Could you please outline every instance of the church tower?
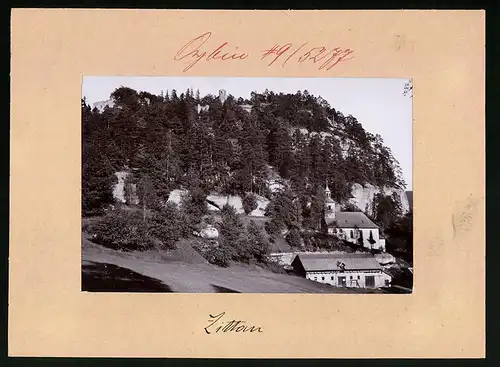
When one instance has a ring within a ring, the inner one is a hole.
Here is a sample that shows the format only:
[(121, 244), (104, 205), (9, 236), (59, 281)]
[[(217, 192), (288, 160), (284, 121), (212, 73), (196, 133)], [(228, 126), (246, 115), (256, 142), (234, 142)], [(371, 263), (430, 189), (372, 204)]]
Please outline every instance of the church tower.
[(325, 196), (325, 219), (327, 222), (330, 221), (335, 220), (336, 209), (336, 205), (335, 201), (331, 198), (331, 192), (327, 184), (326, 183), (326, 187), (324, 192)]

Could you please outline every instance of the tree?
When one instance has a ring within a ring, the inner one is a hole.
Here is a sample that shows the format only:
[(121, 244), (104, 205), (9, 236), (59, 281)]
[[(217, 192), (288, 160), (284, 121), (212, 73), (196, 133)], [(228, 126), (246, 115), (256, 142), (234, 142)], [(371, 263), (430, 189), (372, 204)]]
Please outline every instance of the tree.
[(267, 229), (270, 234), (279, 234), (283, 229), (292, 228), (296, 228), (300, 226), (300, 216), (301, 212), (300, 203), (294, 198), (293, 193), (290, 189), (286, 189), (275, 193), (271, 201), (266, 208), (266, 215), (272, 218), (267, 224)]
[(396, 221), (390, 226), (386, 232), (387, 237), (386, 240), (386, 247), (388, 251), (393, 251), (404, 252), (407, 262), (413, 263), (413, 212), (408, 212), (402, 217)]
[(410, 98), (413, 97), (413, 85), (411, 80), (410, 80), (405, 83), (404, 88), (403, 95), (406, 96), (410, 96)]
[(220, 227), (220, 234), (222, 237), (221, 243), (224, 249), (229, 255), (231, 259), (238, 261), (248, 262), (251, 257), (248, 250), (248, 246), (245, 242), (243, 237), (244, 231), (244, 226), (235, 210), (233, 206), (226, 204), (221, 210), (222, 219)]
[(124, 181), (124, 185), (125, 203), (129, 205), (136, 204), (136, 196), (137, 192), (136, 187), (136, 181), (133, 175), (133, 174), (128, 173)]
[(372, 246), (373, 248), (373, 245), (377, 242), (374, 239), (372, 231), (370, 230), (369, 238), (368, 241)]
[(83, 155), (82, 186), (82, 207), (83, 215), (93, 215), (102, 213), (103, 209), (114, 202), (112, 190), (114, 182), (114, 176), (112, 172), (112, 168), (96, 147), (92, 145), (85, 145)]
[(375, 221), (383, 227), (381, 228), (387, 229), (402, 216), (402, 207), (397, 194), (391, 195), (386, 195), (379, 193), (374, 196), (373, 204), (373, 208), (372, 215)]
[(207, 212), (206, 194), (199, 188), (195, 187), (190, 190), (182, 196), (181, 201), (181, 208), (190, 227), (194, 227), (201, 222), (202, 218)]
[(148, 222), (148, 234), (155, 240), (154, 242), (157, 248), (164, 250), (165, 249), (174, 249), (176, 243), (186, 232), (185, 224), (175, 204), (169, 203), (157, 210), (153, 212)]
[(358, 241), (358, 245), (362, 247), (364, 246), (364, 243), (363, 234), (362, 230), (358, 230), (359, 235), (357, 241)]
[(297, 247), (301, 247), (302, 241), (302, 239), (298, 230), (297, 229), (293, 229), (287, 234), (286, 239), (287, 243), (292, 247), (299, 248)]
[(242, 201), (243, 208), (245, 212), (247, 215), (251, 213), (253, 210), (257, 209), (258, 205), (255, 195), (251, 194), (246, 194)]
[(254, 260), (259, 263), (267, 263), (270, 250), (270, 244), (262, 228), (259, 226), (252, 220), (249, 223), (246, 228), (247, 236), (247, 242)]
[(303, 227), (318, 231), (326, 231), (325, 214), (325, 200), (324, 191), (321, 186), (317, 186), (315, 193), (310, 199), (310, 205), (306, 205), (302, 212), (303, 220)]
[(147, 219), (146, 212), (149, 209), (157, 208), (159, 204), (158, 199), (154, 190), (153, 184), (148, 174), (144, 174), (139, 180), (137, 187), (137, 191), (140, 202), (142, 206), (143, 218), (144, 222)]
[(106, 213), (105, 215), (94, 222), (89, 226), (88, 230), (93, 236), (93, 240), (101, 245), (115, 249), (130, 251), (137, 250), (145, 250), (152, 247), (152, 239), (148, 234), (148, 230), (146, 222), (144, 221), (141, 212), (116, 209)]

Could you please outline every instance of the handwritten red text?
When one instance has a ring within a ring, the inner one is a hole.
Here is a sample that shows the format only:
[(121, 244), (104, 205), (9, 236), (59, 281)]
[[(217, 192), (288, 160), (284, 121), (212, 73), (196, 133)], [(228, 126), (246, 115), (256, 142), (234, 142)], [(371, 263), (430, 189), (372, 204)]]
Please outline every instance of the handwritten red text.
[(240, 47), (236, 46), (233, 50), (233, 52), (227, 50), (229, 49), (228, 42), (224, 42), (214, 49), (210, 51), (203, 51), (202, 48), (211, 36), (211, 32), (207, 32), (191, 40), (187, 43), (178, 51), (174, 57), (175, 61), (184, 60), (188, 60), (188, 65), (182, 70), (185, 72), (189, 70), (201, 60), (209, 61), (212, 60), (220, 60), (224, 61), (233, 60), (243, 60), (248, 57), (248, 53), (235, 52)]
[(308, 62), (319, 65), (318, 70), (329, 70), (342, 61), (352, 60), (354, 51), (337, 47), (330, 49), (324, 46), (310, 48), (307, 41), (301, 45), (295, 48), (290, 42), (284, 45), (278, 45), (276, 44), (270, 48), (262, 51), (261, 60), (267, 59), (271, 61), (268, 64), (269, 67), (279, 60), (282, 61), (281, 66), (283, 67), (289, 60), (293, 59), (299, 63)]
[[(279, 65), (284, 66), (290, 62), (302, 63), (316, 65), (319, 70), (330, 70), (341, 62), (352, 60), (354, 51), (348, 48), (321, 46), (311, 47), (308, 41), (300, 45), (295, 45), (291, 43), (281, 44), (275, 44), (271, 47), (261, 51), (260, 59), (266, 62), (268, 66)], [(212, 32), (207, 32), (187, 42), (174, 56), (174, 60), (187, 62), (182, 72), (186, 72), (192, 68), (201, 61), (240, 62), (250, 57), (250, 53), (238, 51), (239, 47), (231, 45), (227, 42), (223, 42), (214, 46), (209, 46), (208, 42), (212, 36)]]

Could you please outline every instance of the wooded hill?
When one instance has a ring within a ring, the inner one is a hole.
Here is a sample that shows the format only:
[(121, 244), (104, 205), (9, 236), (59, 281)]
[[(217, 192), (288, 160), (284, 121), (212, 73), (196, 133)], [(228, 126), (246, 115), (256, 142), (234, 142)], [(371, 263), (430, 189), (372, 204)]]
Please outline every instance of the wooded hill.
[[(218, 97), (211, 95), (202, 96), (190, 89), (180, 94), (175, 89), (161, 96), (122, 87), (112, 92), (113, 107), (102, 110), (93, 109), (82, 99), (83, 179), (83, 215), (96, 213), (113, 201), (111, 188), (115, 179), (114, 172), (125, 170), (133, 172), (132, 180), (136, 183), (139, 196), (147, 201), (165, 203), (172, 189), (183, 187), (189, 189), (195, 187), (206, 193), (215, 191), (224, 194), (241, 194), (251, 192), (270, 197), (269, 180), (273, 173), (285, 182), (295, 197), (305, 204), (328, 184), (336, 201), (343, 203), (349, 198), (353, 183), (404, 189), (405, 185), (399, 165), (380, 136), (367, 132), (354, 116), (345, 116), (330, 106), (328, 102), (305, 91), (294, 94), (275, 93), (267, 90), (262, 93), (252, 93), (249, 99), (235, 98), (229, 94), (223, 104)], [(200, 111), (198, 106), (209, 106)]]

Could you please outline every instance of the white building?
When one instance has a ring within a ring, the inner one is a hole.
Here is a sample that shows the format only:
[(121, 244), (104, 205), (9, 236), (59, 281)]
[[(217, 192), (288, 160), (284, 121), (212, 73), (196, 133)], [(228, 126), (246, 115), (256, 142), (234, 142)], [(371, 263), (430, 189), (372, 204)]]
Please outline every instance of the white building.
[(363, 247), (370, 249), (385, 251), (385, 239), (381, 239), (379, 227), (374, 223), (362, 212), (342, 212), (339, 207), (331, 197), (331, 192), (327, 185), (325, 189), (325, 221), (329, 234), (333, 234), (342, 239), (352, 243), (358, 243), (362, 242)]
[(295, 273), (310, 280), (338, 287), (372, 288), (389, 287), (393, 277), (383, 271), (383, 269), (372, 254), (367, 253), (357, 254), (300, 254), (295, 257), (292, 264)]

